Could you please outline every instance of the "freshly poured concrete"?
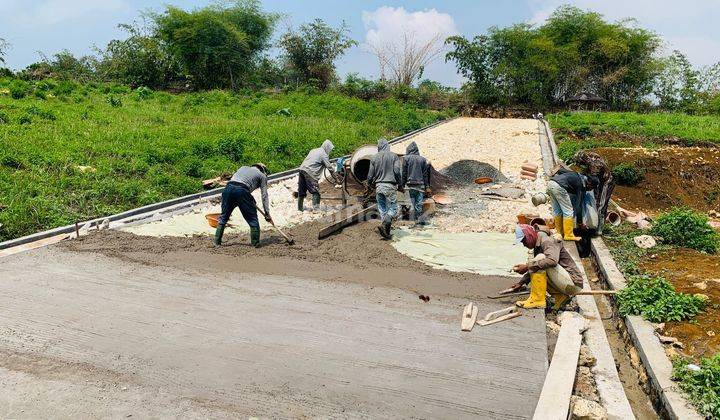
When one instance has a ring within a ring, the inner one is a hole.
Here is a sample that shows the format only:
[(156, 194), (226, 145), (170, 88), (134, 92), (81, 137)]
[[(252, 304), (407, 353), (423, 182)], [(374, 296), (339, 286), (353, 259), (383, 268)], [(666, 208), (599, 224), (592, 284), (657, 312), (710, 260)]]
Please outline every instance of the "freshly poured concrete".
[[(466, 298), (432, 297), (430, 304), (420, 301), (416, 294), (401, 289), (273, 275), (228, 272), (151, 266), (92, 254), (47, 248), (3, 258), (0, 268), (0, 305), (3, 309), (0, 339), (0, 417), (214, 417), (240, 417), (501, 418), (530, 418), (542, 385), (547, 359), (543, 311), (529, 311), (520, 318), (464, 333), (460, 331), (460, 315)], [(482, 314), (508, 305), (494, 301), (477, 301)]]
[(394, 237), (393, 246), (400, 252), (407, 255), (411, 258), (425, 263), (433, 267), (453, 271), (461, 271), (487, 275), (516, 276), (509, 271), (513, 265), (525, 262), (527, 258), (527, 250), (521, 245), (513, 246), (514, 234), (489, 232), (477, 233), (473, 232), (459, 233), (452, 233), (431, 229), (420, 230), (416, 229), (399, 229), (394, 231)]

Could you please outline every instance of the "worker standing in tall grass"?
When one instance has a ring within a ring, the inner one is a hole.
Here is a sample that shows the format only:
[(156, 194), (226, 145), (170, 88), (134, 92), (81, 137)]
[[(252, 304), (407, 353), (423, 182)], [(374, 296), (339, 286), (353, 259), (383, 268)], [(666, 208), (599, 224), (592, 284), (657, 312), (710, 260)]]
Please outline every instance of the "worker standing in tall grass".
[(574, 236), (575, 220), (579, 228), (583, 223), (583, 198), (586, 191), (592, 190), (597, 183), (597, 178), (593, 176), (586, 177), (574, 171), (566, 169), (560, 169), (556, 174), (551, 177), (547, 185), (547, 193), (551, 200), (556, 231), (563, 232), (563, 239), (573, 241), (579, 241), (581, 238)]
[(396, 217), (398, 212), (397, 195), (398, 191), (404, 192), (402, 184), (402, 172), (399, 157), (390, 150), (389, 142), (382, 137), (378, 142), (378, 152), (372, 157), (369, 168), (367, 180), (369, 188), (375, 188), (377, 205), (381, 218), (381, 226), (378, 227), (378, 231), (383, 238), (388, 239), (392, 239), (391, 228), (392, 220)]
[(262, 163), (257, 163), (251, 166), (243, 166), (236, 171), (224, 189), (222, 195), (221, 214), (218, 219), (214, 242), (216, 246), (221, 245), (225, 227), (233, 211), (237, 207), (250, 228), (251, 246), (258, 247), (260, 243), (260, 228), (257, 213), (256, 201), (252, 195), (253, 191), (260, 188), (266, 222), (273, 223), (269, 210), (269, 200), (267, 188), (268, 168)]
[(412, 207), (411, 217), (417, 224), (422, 225), (426, 223), (423, 214), (423, 204), (425, 192), (430, 189), (430, 174), (431, 168), (430, 164), (426, 158), (420, 155), (418, 145), (413, 141), (407, 146), (405, 155), (403, 159), (402, 172), (402, 186), (408, 190)]
[(304, 200), (309, 191), (312, 195), (313, 206), (316, 208), (320, 205), (321, 195), (319, 189), (319, 184), (323, 171), (326, 169), (334, 176), (335, 171), (329, 159), (329, 157), (334, 147), (333, 143), (327, 138), (319, 148), (312, 149), (302, 163), (299, 169), (298, 180), (298, 211), (304, 211)]

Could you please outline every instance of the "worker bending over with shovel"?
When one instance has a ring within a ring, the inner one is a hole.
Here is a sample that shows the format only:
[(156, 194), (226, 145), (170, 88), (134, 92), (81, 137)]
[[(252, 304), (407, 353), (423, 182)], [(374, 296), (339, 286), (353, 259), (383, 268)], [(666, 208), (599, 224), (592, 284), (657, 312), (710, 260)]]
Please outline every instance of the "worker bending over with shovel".
[(560, 310), (576, 294), (582, 290), (583, 278), (577, 266), (571, 256), (565, 248), (563, 240), (542, 231), (537, 231), (534, 227), (524, 224), (519, 224), (516, 228), (516, 244), (522, 243), (526, 248), (533, 250), (533, 257), (529, 259), (528, 263), (515, 265), (513, 271), (523, 275), (521, 281), (512, 286), (512, 290), (519, 290), (523, 285), (530, 284), (530, 295), (527, 300), (515, 302), (517, 306), (528, 309), (537, 308), (546, 308), (546, 292), (550, 293), (554, 300), (553, 310)]
[(299, 169), (298, 180), (298, 211), (304, 211), (304, 199), (309, 191), (312, 195), (313, 207), (319, 206), (321, 198), (319, 190), (319, 184), (323, 171), (327, 168), (334, 177), (335, 170), (329, 159), (329, 157), (334, 147), (331, 141), (326, 139), (319, 148), (312, 149), (302, 163)]
[(225, 227), (234, 209), (238, 206), (241, 213), (250, 228), (251, 246), (258, 247), (260, 243), (260, 228), (258, 220), (256, 202), (251, 193), (260, 187), (265, 218), (266, 222), (273, 223), (269, 211), (269, 201), (267, 189), (267, 181), (268, 171), (265, 165), (261, 163), (257, 163), (251, 166), (243, 166), (236, 171), (222, 192), (221, 214), (218, 220), (214, 241), (214, 245), (221, 245)]
[(378, 152), (372, 157), (369, 168), (367, 179), (369, 188), (374, 188), (376, 192), (376, 198), (378, 210), (380, 214), (382, 223), (378, 228), (379, 233), (384, 239), (392, 239), (391, 230), (392, 219), (396, 217), (398, 211), (397, 198), (397, 191), (403, 192), (401, 168), (399, 157), (390, 150), (389, 142), (382, 137), (378, 142)]
[(425, 192), (430, 190), (430, 173), (431, 167), (427, 159), (420, 155), (417, 144), (413, 141), (407, 146), (402, 167), (402, 186), (408, 190), (412, 208), (411, 215), (411, 219), (416, 221), (417, 224), (422, 225), (426, 224), (423, 214), (423, 204)]
[(559, 232), (563, 232), (563, 240), (578, 241), (582, 239), (574, 235), (575, 220), (577, 220), (577, 226), (580, 227), (583, 223), (583, 197), (586, 191), (591, 191), (597, 184), (597, 178), (593, 176), (587, 177), (576, 172), (566, 169), (562, 169), (551, 177), (547, 185), (547, 193), (550, 198), (552, 206), (555, 225), (555, 229)]

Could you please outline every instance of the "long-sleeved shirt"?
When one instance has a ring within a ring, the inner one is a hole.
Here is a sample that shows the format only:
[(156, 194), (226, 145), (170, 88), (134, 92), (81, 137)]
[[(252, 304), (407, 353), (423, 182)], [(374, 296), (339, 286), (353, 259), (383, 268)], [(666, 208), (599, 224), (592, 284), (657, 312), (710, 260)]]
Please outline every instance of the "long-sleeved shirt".
[(538, 261), (531, 261), (528, 265), (528, 272), (524, 274), (521, 283), (527, 285), (530, 281), (530, 275), (535, 272), (559, 265), (567, 271), (575, 285), (582, 287), (583, 283), (583, 277), (571, 256), (565, 248), (562, 240), (553, 237), (542, 231), (538, 233), (538, 238), (533, 251), (535, 256), (540, 254), (544, 254), (545, 258)]
[(243, 166), (236, 171), (230, 180), (230, 182), (236, 182), (246, 186), (250, 193), (260, 187), (263, 207), (266, 216), (270, 214), (269, 209), (269, 200), (267, 188), (267, 175), (254, 166)]
[(430, 186), (430, 165), (426, 158), (420, 156), (418, 147), (414, 141), (406, 147), (406, 154), (403, 159), (402, 174), (402, 185), (408, 188), (423, 191)]
[(560, 170), (557, 174), (551, 177), (551, 180), (554, 181), (567, 191), (570, 197), (578, 226), (583, 223), (583, 198), (585, 190), (585, 187), (582, 175), (576, 172), (568, 170)]
[(329, 140), (325, 140), (320, 148), (312, 149), (302, 163), (299, 169), (306, 173), (316, 181), (319, 181), (323, 171), (325, 168), (334, 173), (334, 169), (329, 159), (330, 154), (334, 148), (333, 143)]
[(378, 142), (378, 153), (373, 156), (371, 160), (367, 178), (368, 185), (373, 186), (379, 183), (384, 183), (398, 185), (402, 186), (402, 178), (400, 161), (397, 155), (391, 151), (388, 141), (381, 138)]

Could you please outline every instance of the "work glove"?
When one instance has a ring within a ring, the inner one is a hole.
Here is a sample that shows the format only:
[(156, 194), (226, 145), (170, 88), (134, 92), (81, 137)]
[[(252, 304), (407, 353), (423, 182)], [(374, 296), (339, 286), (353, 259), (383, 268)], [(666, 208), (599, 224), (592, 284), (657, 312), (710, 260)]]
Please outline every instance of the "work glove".
[(266, 222), (271, 223), (273, 223), (273, 219), (272, 218), (269, 214), (266, 214), (264, 218), (265, 218)]

